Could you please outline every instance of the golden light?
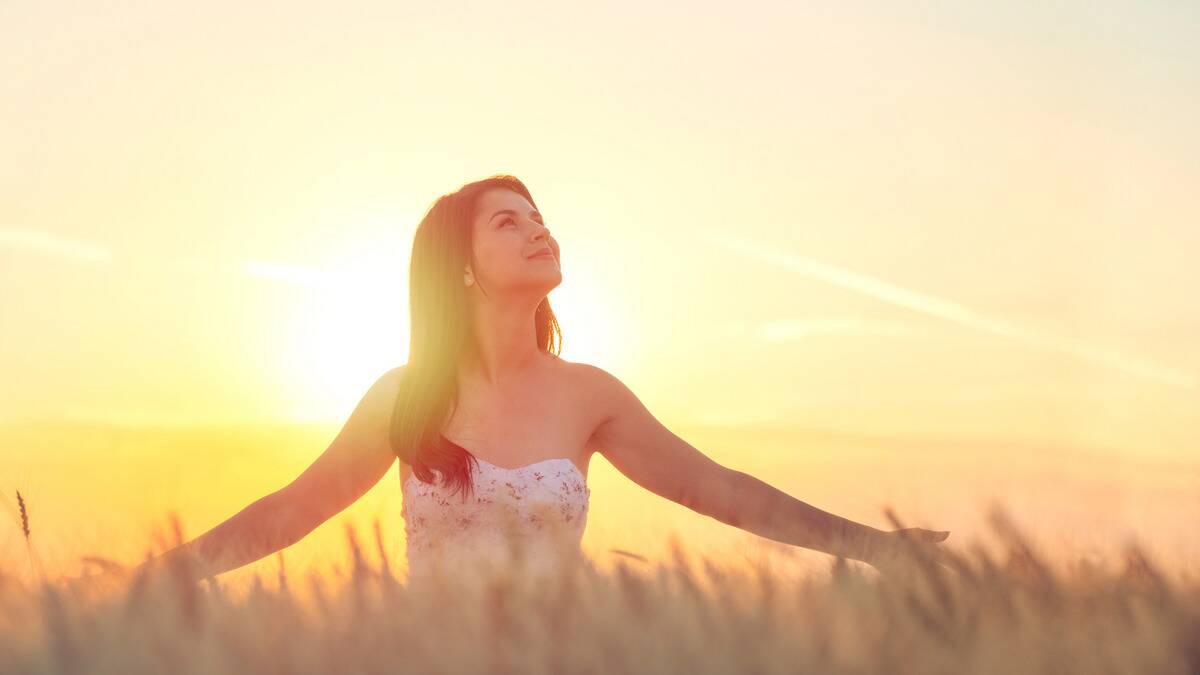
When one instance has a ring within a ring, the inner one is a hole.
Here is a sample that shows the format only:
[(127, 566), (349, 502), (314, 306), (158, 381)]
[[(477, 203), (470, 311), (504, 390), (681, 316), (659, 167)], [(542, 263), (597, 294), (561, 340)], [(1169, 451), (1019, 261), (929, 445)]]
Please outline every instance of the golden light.
[(612, 293), (601, 284), (588, 281), (603, 278), (588, 272), (587, 268), (593, 261), (578, 261), (572, 258), (569, 269), (565, 264), (562, 283), (549, 293), (550, 303), (562, 330), (563, 346), (560, 356), (568, 361), (583, 362), (607, 368), (615, 368), (626, 359), (628, 345), (626, 341), (628, 317), (618, 312)]
[(362, 247), (348, 257), (346, 262), (303, 277), (311, 298), (299, 304), (281, 351), (281, 378), (290, 386), (303, 393), (300, 406), (287, 416), (294, 420), (324, 420), (345, 417), (375, 379), (385, 371), (406, 362), (408, 349), (408, 307), (407, 264), (391, 247)]

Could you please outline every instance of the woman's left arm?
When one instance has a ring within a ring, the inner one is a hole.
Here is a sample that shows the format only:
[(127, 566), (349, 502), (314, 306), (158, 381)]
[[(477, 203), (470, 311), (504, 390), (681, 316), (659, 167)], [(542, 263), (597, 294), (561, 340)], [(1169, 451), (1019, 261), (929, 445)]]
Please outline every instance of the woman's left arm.
[(606, 412), (594, 435), (593, 444), (621, 473), (648, 490), (729, 525), (781, 542), (870, 563), (874, 554), (888, 544), (886, 532), (829, 513), (797, 499), (751, 475), (721, 465), (669, 430), (652, 415), (631, 390), (613, 375), (595, 366), (588, 366), (595, 385), (595, 404)]

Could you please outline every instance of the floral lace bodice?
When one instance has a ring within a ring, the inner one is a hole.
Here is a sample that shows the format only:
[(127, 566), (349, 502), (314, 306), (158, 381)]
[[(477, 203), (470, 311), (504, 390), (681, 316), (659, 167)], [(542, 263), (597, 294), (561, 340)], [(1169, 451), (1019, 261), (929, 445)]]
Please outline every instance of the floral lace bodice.
[(410, 571), (418, 571), (429, 566), (436, 560), (464, 559), (468, 562), (495, 555), (504, 559), (513, 554), (510, 545), (521, 547), (535, 563), (549, 559), (557, 552), (578, 553), (588, 514), (590, 490), (583, 475), (569, 458), (553, 458), (514, 468), (505, 468), (476, 457), (478, 463), (472, 472), (474, 492), (464, 501), (461, 494), (441, 485), (441, 473), (434, 469), (436, 483), (427, 483), (410, 474), (404, 483), (402, 513), (405, 523), (407, 557)]

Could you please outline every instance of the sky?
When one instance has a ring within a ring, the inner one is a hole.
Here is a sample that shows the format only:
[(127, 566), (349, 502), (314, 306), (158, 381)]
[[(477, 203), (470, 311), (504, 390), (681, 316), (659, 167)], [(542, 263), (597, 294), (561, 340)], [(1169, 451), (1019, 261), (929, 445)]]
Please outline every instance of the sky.
[[(113, 5), (17, 1), (0, 4), (0, 368), (0, 421), (177, 425), (284, 423), (339, 425), (378, 375), (407, 359), (407, 257), (416, 223), (438, 196), (486, 175), (511, 172), (527, 184), (560, 246), (564, 280), (549, 296), (564, 332), (563, 358), (599, 365), (621, 378), (670, 427), (782, 429), (898, 443), (934, 438), (964, 447), (1011, 444), (1052, 453), (1080, 448), (1122, 461), (1190, 462), (1200, 446), (1200, 201), (1194, 187), (1200, 180), (1200, 8), (1183, 2), (971, 3), (791, 3), (643, 4), (310, 2), (126, 2)], [(0, 452), (12, 467), (21, 449)]]

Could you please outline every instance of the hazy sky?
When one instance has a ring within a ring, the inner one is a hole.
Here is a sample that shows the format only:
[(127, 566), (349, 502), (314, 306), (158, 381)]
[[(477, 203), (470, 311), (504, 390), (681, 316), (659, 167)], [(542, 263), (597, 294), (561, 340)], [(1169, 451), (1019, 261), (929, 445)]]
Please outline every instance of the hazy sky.
[(566, 358), (602, 366), (625, 380), (665, 423), (772, 424), (888, 435), (918, 434), (1087, 445), (1147, 456), (1186, 457), (1200, 446), (1200, 128), (1200, 9), (1189, 3), (844, 3), (589, 4), (533, 3), (71, 3), (10, 1), (0, 4), (0, 349), (0, 419), (71, 418), (166, 421), (344, 418), (374, 378), (407, 358), (407, 258), (415, 223), (439, 195), (496, 172), (524, 179), (561, 246), (565, 282), (549, 296), (563, 326)]

